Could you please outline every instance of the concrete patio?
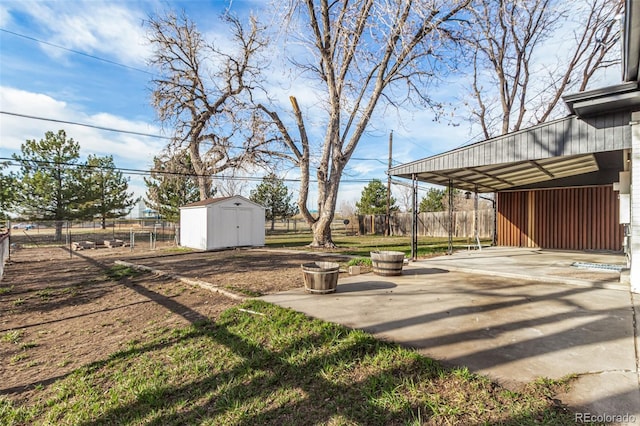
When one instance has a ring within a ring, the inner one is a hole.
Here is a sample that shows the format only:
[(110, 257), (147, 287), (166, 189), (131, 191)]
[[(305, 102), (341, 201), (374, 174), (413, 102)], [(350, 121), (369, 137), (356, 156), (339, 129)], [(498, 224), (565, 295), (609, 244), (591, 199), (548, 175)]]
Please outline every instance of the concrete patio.
[(405, 267), (401, 277), (383, 277), (370, 274), (341, 278), (336, 293), (321, 295), (305, 293), (303, 288), (262, 297), (267, 301), (299, 311), (311, 316), (365, 330), (379, 337), (416, 348), (422, 353), (449, 365), (464, 365), (507, 386), (516, 386), (539, 377), (560, 378), (570, 374), (578, 375), (570, 392), (559, 397), (573, 409), (593, 414), (634, 415), (640, 425), (640, 393), (638, 376), (636, 314), (640, 306), (640, 296), (630, 293), (628, 285), (620, 284), (620, 273), (570, 267), (573, 262), (623, 264), (623, 256), (604, 254), (591, 254), (520, 249), (491, 248), (480, 251), (462, 251), (454, 254), (411, 263)]

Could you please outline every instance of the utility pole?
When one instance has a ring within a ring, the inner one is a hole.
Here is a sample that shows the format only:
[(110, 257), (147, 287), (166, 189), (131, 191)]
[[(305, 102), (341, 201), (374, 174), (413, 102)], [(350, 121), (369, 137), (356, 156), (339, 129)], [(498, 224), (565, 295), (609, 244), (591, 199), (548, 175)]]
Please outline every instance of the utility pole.
[(391, 131), (389, 136), (388, 159), (388, 168), (387, 173), (388, 177), (387, 186), (386, 214), (385, 219), (385, 236), (390, 236), (390, 214), (391, 184), (391, 179), (390, 170), (392, 166), (392, 151), (393, 131)]

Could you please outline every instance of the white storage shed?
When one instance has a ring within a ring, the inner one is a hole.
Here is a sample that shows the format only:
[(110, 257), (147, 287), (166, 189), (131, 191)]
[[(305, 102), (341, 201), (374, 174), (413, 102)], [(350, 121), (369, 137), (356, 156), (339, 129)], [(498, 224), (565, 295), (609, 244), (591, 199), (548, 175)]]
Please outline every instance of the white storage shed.
[(180, 208), (180, 245), (196, 249), (209, 250), (224, 248), (246, 246), (265, 246), (265, 211), (264, 207), (241, 196), (211, 198), (186, 205)]

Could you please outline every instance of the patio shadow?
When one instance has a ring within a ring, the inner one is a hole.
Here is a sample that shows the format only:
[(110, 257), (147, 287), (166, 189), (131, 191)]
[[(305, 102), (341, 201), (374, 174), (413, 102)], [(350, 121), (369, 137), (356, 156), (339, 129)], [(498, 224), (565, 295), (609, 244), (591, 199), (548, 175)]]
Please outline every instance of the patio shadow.
[(391, 282), (381, 281), (366, 281), (362, 282), (342, 284), (339, 283), (336, 289), (336, 293), (346, 293), (362, 291), (376, 290), (380, 290), (389, 289), (397, 287), (397, 284)]

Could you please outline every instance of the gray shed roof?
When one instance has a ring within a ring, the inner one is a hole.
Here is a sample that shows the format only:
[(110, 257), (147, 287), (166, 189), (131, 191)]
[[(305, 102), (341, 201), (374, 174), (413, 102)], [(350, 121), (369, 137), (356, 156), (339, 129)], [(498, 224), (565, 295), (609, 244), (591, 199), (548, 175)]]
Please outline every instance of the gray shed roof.
[(441, 185), (447, 185), (450, 178), (456, 188), (475, 192), (476, 184), (479, 192), (491, 192), (513, 188), (525, 185), (597, 171), (599, 167), (594, 154), (600, 152), (614, 151), (631, 148), (630, 113), (626, 111), (619, 111), (604, 115), (582, 118), (571, 116), (446, 152), (442, 154), (390, 168), (390, 175), (399, 177), (410, 178), (415, 174), (418, 180)]
[(232, 196), (218, 197), (213, 197), (202, 200), (196, 202), (190, 203), (180, 207), (181, 209), (186, 208), (190, 208), (206, 206), (218, 203), (227, 200), (234, 198), (239, 199), (248, 204), (257, 206), (263, 208), (261, 205), (250, 200), (245, 197), (237, 195)]
[(198, 202), (193, 202), (185, 205), (180, 208), (182, 208), (199, 207), (217, 203), (225, 200), (232, 197), (217, 197), (215, 198), (211, 197), (206, 199), (197, 201)]

